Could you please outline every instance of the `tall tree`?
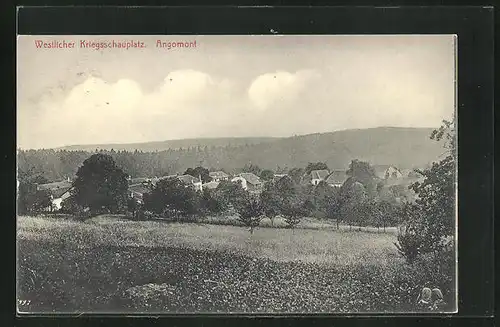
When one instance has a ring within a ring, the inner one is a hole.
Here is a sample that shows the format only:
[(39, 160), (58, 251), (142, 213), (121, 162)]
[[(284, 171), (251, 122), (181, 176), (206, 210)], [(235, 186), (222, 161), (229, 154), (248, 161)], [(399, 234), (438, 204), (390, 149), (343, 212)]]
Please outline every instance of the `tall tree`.
[(352, 160), (346, 173), (349, 177), (346, 182), (351, 183), (358, 182), (362, 184), (365, 188), (368, 196), (373, 197), (377, 195), (378, 180), (374, 169), (369, 163), (355, 159), (356, 160)]
[(293, 168), (288, 172), (288, 176), (297, 184), (298, 184), (301, 182), (302, 178), (304, 175), (304, 169), (302, 168)]
[(121, 169), (117, 167), (112, 157), (102, 153), (97, 153), (88, 158), (78, 170), (74, 184), (73, 195), (77, 204), (83, 207), (88, 207), (92, 213), (97, 213), (105, 210), (114, 213), (120, 212), (126, 207), (128, 198), (128, 186), (127, 175)]
[(439, 161), (432, 164), (430, 168), (418, 172), (423, 176), (423, 181), (417, 181), (409, 187), (418, 195), (414, 203), (408, 203), (403, 207), (402, 214), (405, 224), (412, 228), (401, 229), (404, 231), (398, 235), (398, 242), (395, 246), (411, 261), (410, 255), (417, 253), (421, 254), (432, 252), (436, 253), (454, 246), (454, 235), (456, 220), (456, 182), (456, 145), (455, 116), (453, 121), (443, 121), (443, 125), (431, 134), (431, 138), (437, 141), (446, 140), (444, 145), (446, 157)]
[(346, 173), (350, 177), (355, 181), (359, 182), (365, 186), (372, 182), (376, 177), (375, 171), (371, 165), (367, 162), (361, 161), (356, 159), (352, 160)]

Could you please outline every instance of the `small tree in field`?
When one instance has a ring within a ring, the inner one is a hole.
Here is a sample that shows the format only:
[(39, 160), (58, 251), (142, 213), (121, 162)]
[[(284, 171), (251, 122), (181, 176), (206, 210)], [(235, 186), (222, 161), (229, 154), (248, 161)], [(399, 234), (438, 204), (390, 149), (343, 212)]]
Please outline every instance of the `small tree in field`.
[(260, 194), (260, 198), (263, 208), (264, 214), (271, 220), (271, 224), (274, 225), (274, 218), (280, 214), (280, 199), (274, 182), (270, 181), (265, 184), (262, 193)]
[(253, 196), (249, 195), (245, 196), (239, 204), (237, 208), (238, 213), (239, 217), (238, 220), (240, 221), (250, 228), (250, 233), (253, 234), (254, 228), (259, 225), (263, 217), (263, 208), (261, 203), (258, 197)]
[(335, 219), (336, 223), (336, 228), (339, 229), (339, 223), (341, 219), (341, 203), (338, 192), (334, 192), (336, 193), (329, 194), (325, 199), (325, 209), (326, 217), (329, 219)]
[(284, 200), (281, 205), (281, 212), (285, 219), (285, 221), (289, 228), (293, 228), (300, 223), (302, 217), (307, 214), (307, 210), (304, 206), (304, 201), (301, 201), (298, 196), (294, 196)]
[(367, 223), (372, 226), (377, 227), (377, 229), (383, 228), (384, 233), (386, 231), (386, 227), (394, 226), (396, 222), (396, 212), (398, 209), (394, 203), (384, 200), (372, 200), (374, 199), (368, 201), (369, 209), (369, 214), (367, 218)]

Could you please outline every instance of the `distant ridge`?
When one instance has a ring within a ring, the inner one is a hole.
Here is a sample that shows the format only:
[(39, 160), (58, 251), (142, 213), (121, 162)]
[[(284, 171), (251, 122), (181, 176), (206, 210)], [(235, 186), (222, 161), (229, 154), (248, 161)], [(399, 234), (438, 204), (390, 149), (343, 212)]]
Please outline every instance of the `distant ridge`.
[(305, 134), (286, 137), (220, 137), (192, 138), (158, 141), (126, 143), (114, 143), (71, 145), (56, 147), (52, 149), (57, 150), (82, 151), (109, 150), (113, 149), (117, 151), (123, 150), (132, 151), (136, 150), (145, 152), (184, 148), (196, 146), (214, 146), (218, 147), (223, 146), (231, 146), (252, 145), (292, 138), (303, 137), (310, 137), (319, 135), (342, 134), (359, 133), (357, 132), (366, 133), (372, 131), (376, 133), (393, 131), (396, 132), (405, 132), (424, 131), (431, 133), (434, 128), (395, 127), (387, 126), (379, 127), (361, 129), (348, 129), (331, 132)]
[(340, 169), (346, 168), (352, 159), (366, 160), (373, 164), (382, 165), (395, 165), (401, 168), (421, 167), (439, 158), (444, 151), (442, 143), (429, 139), (434, 128), (384, 127), (363, 129), (353, 129), (324, 133), (319, 133), (286, 137), (207, 138), (176, 140), (143, 143), (117, 144), (76, 145), (59, 148), (61, 150), (76, 150), (93, 151), (97, 149), (121, 151), (121, 150), (132, 151), (137, 150), (145, 152), (163, 151), (170, 149), (184, 149), (197, 147), (209, 149), (213, 147), (219, 149), (214, 153), (209, 151), (208, 158), (195, 158), (226, 169), (234, 169), (241, 167), (250, 162), (265, 168), (272, 169), (278, 167), (303, 167), (309, 162), (323, 161), (327, 163), (331, 168)]
[(211, 147), (212, 146), (218, 147), (223, 146), (232, 146), (251, 145), (275, 140), (280, 138), (270, 137), (224, 137), (222, 138), (195, 138), (175, 140), (155, 141), (150, 142), (134, 143), (99, 144), (79, 145), (72, 145), (54, 148), (55, 150), (84, 151), (93, 151), (97, 149), (108, 150), (113, 149), (117, 151), (125, 150), (128, 151), (134, 151), (136, 150), (145, 152), (160, 151), (172, 149), (186, 148), (196, 146), (204, 147), (205, 146)]
[[(223, 170), (229, 173), (236, 173), (249, 163), (257, 165), (261, 168), (282, 171), (292, 168), (306, 167), (309, 162), (325, 162), (332, 170), (346, 170), (353, 159), (366, 161), (373, 165), (392, 165), (402, 169), (423, 168), (442, 157), (445, 152), (442, 143), (429, 139), (434, 128), (407, 128), (381, 127), (368, 129), (346, 130), (327, 133), (320, 133), (280, 138), (219, 138), (180, 140), (117, 145), (90, 145), (65, 147), (60, 149), (81, 151), (58, 151), (53, 149), (18, 151), (17, 162), (19, 171), (26, 172), (37, 171), (50, 181), (57, 181), (73, 176), (84, 161), (98, 148), (113, 156), (118, 166), (133, 177), (161, 176), (183, 172), (188, 168), (201, 165), (212, 170)], [(136, 149), (141, 151), (135, 154)]]

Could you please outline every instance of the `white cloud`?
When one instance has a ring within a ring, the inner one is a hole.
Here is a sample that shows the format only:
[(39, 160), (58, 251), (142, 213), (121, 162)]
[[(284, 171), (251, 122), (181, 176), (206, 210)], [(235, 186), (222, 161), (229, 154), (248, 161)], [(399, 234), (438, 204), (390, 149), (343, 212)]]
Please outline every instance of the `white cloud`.
[(161, 84), (152, 92), (144, 93), (136, 82), (129, 79), (121, 79), (114, 83), (110, 83), (98, 77), (90, 76), (84, 82), (73, 87), (65, 97), (44, 98), (38, 102), (36, 110), (41, 114), (36, 122), (24, 115), (19, 116), (19, 136), (21, 143), (36, 143), (37, 139), (43, 140), (44, 146), (58, 146), (68, 144), (103, 143), (147, 141), (156, 138), (160, 129), (164, 138), (188, 137), (198, 127), (207, 121), (203, 112), (213, 108), (217, 109), (227, 97), (226, 91), (231, 89), (231, 83), (226, 80), (217, 80), (202, 72), (191, 70), (171, 71)]
[(314, 78), (319, 77), (317, 72), (310, 70), (302, 70), (295, 73), (292, 73), (284, 71), (278, 71), (274, 73), (267, 73), (259, 76), (253, 80), (248, 90), (248, 96), (257, 109), (262, 110), (266, 110), (273, 106), (287, 105), (294, 102), (300, 95), (301, 91), (303, 91)]

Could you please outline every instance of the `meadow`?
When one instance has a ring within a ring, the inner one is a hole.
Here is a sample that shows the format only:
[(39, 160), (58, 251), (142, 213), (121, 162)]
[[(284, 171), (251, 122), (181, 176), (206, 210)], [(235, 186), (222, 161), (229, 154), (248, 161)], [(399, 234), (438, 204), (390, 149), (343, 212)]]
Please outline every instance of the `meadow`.
[(281, 222), (265, 222), (251, 234), (248, 229), (240, 226), (200, 223), (178, 223), (154, 221), (132, 221), (117, 216), (101, 216), (81, 222), (72, 219), (18, 216), (18, 309), (22, 312), (58, 312), (65, 313), (102, 312), (243, 313), (248, 312), (293, 313), (414, 312), (422, 310), (415, 306), (417, 296), (423, 286), (437, 286), (443, 289), (447, 298), (453, 293), (422, 264), (408, 265), (398, 254), (394, 245), (397, 233), (391, 229), (386, 232), (371, 230), (360, 231), (343, 227), (338, 230), (319, 221), (306, 220), (296, 229), (275, 228)]

